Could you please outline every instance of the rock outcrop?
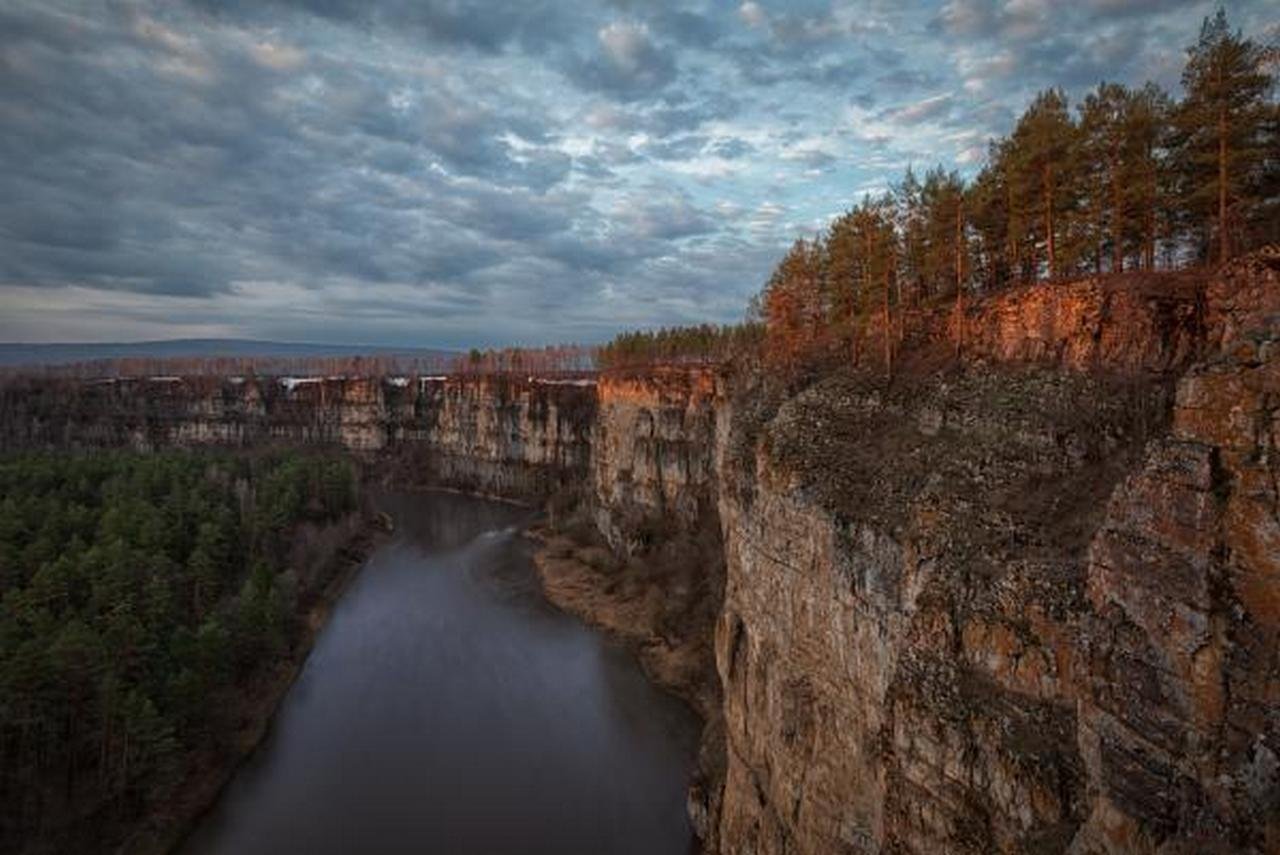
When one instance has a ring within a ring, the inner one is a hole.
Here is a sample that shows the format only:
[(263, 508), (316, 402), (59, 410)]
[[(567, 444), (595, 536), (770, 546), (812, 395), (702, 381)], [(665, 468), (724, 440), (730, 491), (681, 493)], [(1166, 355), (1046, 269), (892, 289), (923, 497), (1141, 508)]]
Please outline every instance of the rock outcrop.
[(645, 373), (601, 377), (597, 392), (598, 417), (593, 437), (591, 482), (597, 527), (612, 547), (628, 554), (659, 538), (671, 536), (673, 527), (686, 531), (704, 522), (708, 514), (714, 514), (715, 484), (716, 377), (707, 369), (659, 369)]
[(1252, 337), (1234, 339), (1224, 355), (1191, 371), (1179, 385), (1172, 432), (1150, 446), (1145, 463), (1112, 496), (1104, 523), (1091, 544), (1087, 581), (1087, 668), (1075, 692), (1080, 712), (1079, 740), (1094, 800), (1077, 849), (1083, 852), (1156, 851), (1176, 840), (1184, 852), (1280, 851), (1280, 492), (1280, 430), (1280, 332), (1273, 328)]
[(1072, 852), (1271, 852), (1280, 850), (1280, 514), (1276, 433), (1280, 391), (1277, 263), (1266, 256), (1239, 262), (1202, 287), (1166, 296), (1112, 293), (1097, 283), (1003, 295), (967, 313), (966, 366), (912, 380), (827, 379), (754, 419), (737, 418), (726, 441), (719, 482), (728, 579), (715, 647), (724, 696), (728, 762), (718, 840), (723, 852)]

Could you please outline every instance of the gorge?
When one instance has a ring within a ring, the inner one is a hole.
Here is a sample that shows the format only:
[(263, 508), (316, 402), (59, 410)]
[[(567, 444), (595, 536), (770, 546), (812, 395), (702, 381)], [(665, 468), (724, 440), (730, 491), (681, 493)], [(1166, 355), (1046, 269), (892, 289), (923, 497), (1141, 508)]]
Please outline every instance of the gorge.
[(304, 852), (320, 855), (358, 850), (384, 853), (463, 852), (687, 854), (692, 837), (682, 787), (697, 735), (696, 720), (680, 702), (649, 683), (626, 652), (543, 601), (519, 528), (532, 514), (527, 508), (439, 491), (378, 494), (377, 503), (396, 520), (395, 534), (370, 557), (334, 611), (268, 735), (179, 851), (187, 854)]
[[(0, 389), (0, 446), (8, 449), (319, 443), (341, 445), (366, 458), (371, 473), (392, 484), (441, 486), (550, 504), (541, 569), (550, 596), (634, 641), (650, 674), (685, 696), (704, 719), (703, 741), (687, 807), (706, 852), (804, 853), (1051, 852), (1266, 852), (1280, 850), (1280, 293), (1280, 257), (1271, 249), (1200, 277), (1125, 276), (1011, 289), (965, 307), (963, 359), (947, 359), (957, 317), (947, 307), (915, 317), (900, 330), (902, 363), (890, 380), (877, 366), (783, 386), (717, 367), (671, 365), (572, 380), (516, 376), (290, 378), (158, 377), (95, 382), (17, 378)], [(592, 578), (607, 590), (612, 568), (635, 584), (586, 596)], [(697, 574), (666, 572), (673, 561), (696, 562)]]

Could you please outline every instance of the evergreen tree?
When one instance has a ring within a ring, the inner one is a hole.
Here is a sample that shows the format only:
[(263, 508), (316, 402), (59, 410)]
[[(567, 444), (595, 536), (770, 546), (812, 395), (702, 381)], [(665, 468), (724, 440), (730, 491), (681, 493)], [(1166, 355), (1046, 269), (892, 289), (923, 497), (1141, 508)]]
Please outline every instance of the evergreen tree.
[(1138, 257), (1140, 265), (1147, 270), (1155, 269), (1157, 242), (1171, 234), (1174, 215), (1169, 201), (1174, 195), (1174, 191), (1167, 178), (1168, 123), (1172, 108), (1170, 97), (1158, 85), (1149, 82), (1140, 89), (1132, 92), (1126, 109), (1124, 137), (1126, 148), (1124, 214), (1130, 251)]
[(1185, 97), (1175, 114), (1186, 211), (1192, 228), (1200, 227), (1202, 235), (1200, 251), (1207, 260), (1229, 260), (1236, 248), (1247, 244), (1253, 232), (1274, 229), (1274, 224), (1259, 221), (1275, 202), (1264, 195), (1274, 177), (1277, 156), (1276, 105), (1268, 100), (1274, 82), (1263, 66), (1267, 54), (1259, 45), (1232, 31), (1221, 8), (1216, 15), (1204, 20), (1198, 41), (1188, 51), (1188, 60), (1182, 76)]
[[(54, 852), (66, 817), (129, 817), (187, 761), (216, 732), (210, 699), (235, 690), (237, 651), (226, 622), (241, 621), (257, 655), (240, 659), (249, 671), (289, 644), (304, 592), (294, 572), (272, 573), (269, 568), (283, 561), (290, 534), (304, 517), (330, 521), (356, 505), (349, 465), (287, 455), (245, 463), (193, 454), (17, 455), (0, 460), (0, 494), (12, 516), (0, 529), (6, 583), (0, 596), (0, 798), (10, 809), (0, 827), (0, 850), (16, 849), (20, 840)], [(232, 508), (242, 487), (247, 506), (267, 506), (261, 523), (282, 527), (273, 538), (241, 537)]]
[(926, 248), (924, 255), (924, 270), (929, 293), (936, 294), (952, 293), (956, 285), (956, 266), (958, 254), (962, 254), (962, 235), (957, 232), (956, 224), (962, 216), (964, 185), (956, 171), (947, 172), (940, 165), (927, 173), (922, 194), (925, 224)]
[(1108, 256), (1112, 272), (1123, 271), (1127, 226), (1124, 183), (1126, 168), (1128, 116), (1132, 95), (1124, 85), (1102, 82), (1094, 91), (1089, 93), (1079, 107), (1080, 125), (1081, 168), (1077, 176), (1080, 181), (1080, 195), (1088, 212), (1084, 227), (1086, 254), (1095, 273), (1102, 271), (1104, 256)]
[(910, 299), (918, 301), (926, 295), (925, 273), (927, 245), (927, 216), (924, 197), (924, 189), (909, 165), (901, 183), (894, 188), (894, 198), (897, 214), (897, 227), (900, 237), (899, 280), (910, 293)]
[(789, 366), (797, 364), (804, 349), (816, 340), (823, 328), (826, 315), (826, 301), (823, 251), (819, 242), (800, 239), (796, 242), (777, 267), (765, 291), (764, 309), (770, 335), (771, 352)]
[(862, 274), (863, 244), (857, 231), (857, 222), (852, 212), (845, 212), (832, 225), (825, 244), (830, 296), (829, 323), (835, 335), (848, 350), (851, 361), (857, 362), (861, 337), (858, 331), (861, 316), (865, 310)]
[(893, 200), (889, 195), (876, 199), (865, 197), (860, 206), (852, 212), (854, 231), (862, 248), (859, 283), (859, 290), (863, 298), (864, 312), (864, 331), (870, 324), (870, 315), (879, 307), (878, 331), (882, 337), (883, 360), (886, 373), (892, 373), (894, 339), (891, 306), (895, 301), (893, 297), (897, 256), (897, 242), (893, 219)]
[(993, 289), (1008, 281), (1012, 273), (1007, 251), (1010, 241), (1007, 233), (1009, 217), (1007, 204), (1008, 194), (1003, 175), (997, 163), (987, 162), (967, 189), (966, 198), (967, 221), (975, 236), (977, 268), (973, 273), (986, 288)]
[[(1075, 150), (1076, 129), (1069, 114), (1067, 99), (1060, 90), (1052, 89), (1040, 93), (1020, 118), (1010, 141), (1017, 168), (1017, 175), (1014, 193), (1021, 201), (1022, 209), (1037, 211), (1038, 217), (1027, 224), (1035, 245), (1043, 245), (1045, 249), (1045, 270), (1050, 279), (1061, 273), (1058, 240), (1064, 217), (1072, 203), (1071, 156)], [(1033, 262), (1033, 269), (1040, 265)]]

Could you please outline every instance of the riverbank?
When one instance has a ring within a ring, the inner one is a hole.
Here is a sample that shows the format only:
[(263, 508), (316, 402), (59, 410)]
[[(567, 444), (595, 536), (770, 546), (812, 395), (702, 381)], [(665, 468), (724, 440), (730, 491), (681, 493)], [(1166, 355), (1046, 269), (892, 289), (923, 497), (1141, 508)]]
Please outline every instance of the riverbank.
[(195, 757), (178, 788), (151, 807), (141, 827), (126, 838), (117, 851), (121, 855), (163, 855), (177, 850), (201, 819), (214, 806), (226, 785), (267, 735), (281, 703), (303, 669), (318, 636), (340, 598), (370, 554), (384, 541), (390, 530), (388, 517), (379, 510), (356, 511), (348, 523), (354, 522), (352, 534), (334, 556), (325, 585), (309, 596), (310, 601), (300, 614), (299, 633), (287, 657), (255, 678), (231, 698), (221, 699), (239, 724), (222, 746), (207, 748)]
[(714, 671), (711, 627), (681, 626), (670, 620), (663, 599), (674, 596), (643, 571), (616, 560), (604, 547), (582, 543), (537, 525), (527, 530), (526, 535), (537, 544), (533, 559), (544, 593), (552, 604), (617, 639), (633, 649), (646, 674), (655, 683), (680, 697), (706, 720), (715, 702), (709, 678)]
[[(626, 645), (634, 654), (650, 681), (685, 701), (699, 717), (703, 726), (696, 764), (690, 774), (687, 804), (689, 816), (704, 852), (715, 852), (720, 795), (726, 768), (724, 727), (720, 682), (715, 668), (714, 629), (718, 597), (705, 586), (706, 575), (692, 577), (658, 561), (622, 560), (601, 544), (584, 542), (547, 526), (532, 526), (524, 534), (537, 545), (532, 558), (545, 596), (553, 605)], [(694, 567), (695, 574), (706, 568)]]

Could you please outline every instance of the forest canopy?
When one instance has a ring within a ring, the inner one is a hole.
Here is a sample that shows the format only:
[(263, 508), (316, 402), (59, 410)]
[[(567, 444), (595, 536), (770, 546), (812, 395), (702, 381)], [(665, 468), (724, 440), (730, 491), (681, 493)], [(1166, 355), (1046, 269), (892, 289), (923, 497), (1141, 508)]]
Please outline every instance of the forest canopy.
[[(216, 745), (229, 734), (224, 712), (236, 689), (279, 660), (296, 636), (300, 602), (322, 579), (294, 572), (288, 559), (296, 526), (306, 521), (321, 526), (352, 514), (358, 503), (354, 467), (342, 457), (288, 454), (253, 457), (219, 453), (111, 454), (24, 454), (0, 458), (0, 798), (0, 848), (9, 851), (53, 833), (45, 842), (59, 849), (57, 833), (107, 834), (114, 821), (125, 821), (182, 778), (196, 749)], [(76, 847), (98, 849), (106, 841), (77, 839)]]

